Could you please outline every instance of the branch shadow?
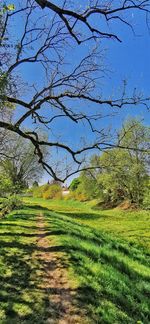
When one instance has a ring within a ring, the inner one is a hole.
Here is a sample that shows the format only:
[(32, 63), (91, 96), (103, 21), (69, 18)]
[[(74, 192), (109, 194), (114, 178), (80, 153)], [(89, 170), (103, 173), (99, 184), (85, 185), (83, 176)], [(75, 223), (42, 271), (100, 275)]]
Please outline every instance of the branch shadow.
[[(64, 293), (63, 289), (52, 291), (48, 286), (44, 288), (41, 287), (41, 283), (43, 275), (43, 271), (52, 270), (58, 265), (50, 260), (46, 263), (38, 260), (36, 256), (40, 253), (45, 252), (62, 251), (62, 246), (56, 247), (51, 246), (47, 249), (37, 246), (37, 239), (42, 238), (43, 234), (39, 235), (36, 226), (32, 226), (33, 222), (33, 215), (27, 215), (22, 213), (12, 216), (8, 219), (0, 221), (0, 231), (0, 280), (1, 284), (0, 295), (0, 323), (36, 323), (41, 324), (46, 323), (49, 318), (53, 323), (57, 323), (61, 316), (62, 313), (60, 301), (53, 302), (50, 297), (51, 294), (62, 294)], [(21, 220), (26, 220), (30, 223), (31, 220), (31, 226), (22, 226), (17, 222)], [(46, 236), (51, 235), (51, 231), (47, 231)], [(65, 259), (64, 261), (64, 265), (62, 263), (62, 267), (65, 266)], [(25, 232), (22, 231), (22, 227), (24, 228)]]
[[(107, 299), (106, 313), (111, 314), (111, 309), (109, 305), (118, 311), (117, 320), (121, 324), (123, 314), (137, 322), (142, 315), (142, 319), (145, 324), (149, 316), (146, 307), (143, 312), (143, 303), (148, 304), (148, 293), (146, 286), (149, 280), (147, 275), (136, 271), (132, 265), (133, 261), (139, 262), (139, 266), (144, 266), (147, 271), (148, 260), (145, 258), (142, 250), (138, 250), (135, 245), (131, 246), (126, 243), (110, 237), (99, 231), (92, 229), (88, 226), (79, 224), (75, 218), (87, 217), (85, 213), (80, 213), (76, 214), (74, 220), (71, 213), (52, 213), (45, 208), (37, 207), (45, 214), (47, 226), (45, 233), (37, 233), (37, 227), (33, 225), (36, 222), (34, 212), (28, 215), (24, 211), (0, 222), (0, 240), (0, 280), (1, 284), (0, 297), (0, 317), (0, 322), (5, 323), (36, 323), (41, 324), (46, 323), (50, 318), (54, 324), (60, 319), (63, 311), (61, 303), (50, 298), (50, 295), (61, 295), (65, 292), (64, 288), (57, 287), (52, 289), (49, 283), (45, 288), (41, 287), (42, 273), (43, 270), (53, 271), (59, 265), (53, 260), (42, 261), (40, 262), (33, 256), (39, 253), (63, 253), (59, 267), (68, 269), (72, 268), (75, 276), (79, 279), (78, 287), (75, 291), (75, 301), (80, 308), (86, 309), (91, 323), (106, 322), (101, 320), (103, 304)], [(47, 248), (41, 246), (37, 247), (37, 238), (41, 240), (44, 236), (51, 240), (51, 236), (55, 236), (58, 245), (51, 245)], [(122, 258), (127, 258), (132, 264), (127, 265)], [(29, 225), (19, 224), (20, 220), (27, 221)], [(143, 286), (137, 288), (139, 282), (143, 282)], [(68, 292), (72, 293), (69, 288)]]
[[(68, 268), (72, 267), (75, 275), (80, 279), (80, 284), (78, 288), (77, 295), (79, 305), (88, 310), (89, 317), (93, 323), (99, 323), (102, 314), (101, 305), (107, 301), (106, 313), (111, 314), (111, 306), (117, 313), (117, 320), (119, 323), (123, 320), (123, 316), (130, 319), (134, 318), (134, 321), (138, 321), (142, 314), (143, 321), (146, 321), (149, 316), (149, 312), (145, 309), (143, 313), (143, 305), (148, 305), (148, 290), (144, 286), (150, 282), (150, 277), (148, 273), (148, 267), (149, 261), (146, 257), (150, 255), (144, 252), (144, 250), (136, 245), (125, 242), (105, 234), (98, 230), (93, 229), (85, 225), (77, 223), (73, 218), (71, 213), (63, 213), (59, 212), (55, 217), (47, 213), (47, 222), (52, 230), (53, 235), (59, 236), (60, 244), (60, 251), (65, 252), (69, 259), (69, 264)], [(86, 214), (79, 213), (74, 216), (78, 218), (86, 217)], [(138, 287), (138, 282), (144, 282), (143, 287)], [(59, 247), (53, 247), (52, 251), (57, 251)], [(138, 265), (143, 271), (137, 271)], [(96, 267), (97, 272), (94, 271)]]

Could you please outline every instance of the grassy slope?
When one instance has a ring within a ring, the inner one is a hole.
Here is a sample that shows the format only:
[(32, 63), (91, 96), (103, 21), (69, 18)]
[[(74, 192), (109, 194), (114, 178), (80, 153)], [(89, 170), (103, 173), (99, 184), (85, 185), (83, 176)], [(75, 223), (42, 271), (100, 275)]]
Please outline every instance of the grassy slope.
[[(47, 227), (47, 234), (49, 239), (54, 238), (55, 244), (52, 250), (65, 252), (68, 260), (64, 261), (64, 265), (68, 270), (77, 283), (78, 304), (87, 308), (90, 323), (137, 323), (138, 320), (145, 324), (150, 323), (150, 300), (148, 297), (150, 293), (150, 289), (149, 252), (142, 247), (138, 247), (131, 242), (121, 240), (104, 233), (99, 230), (78, 222), (88, 222), (91, 226), (92, 218), (90, 208), (86, 206), (73, 202), (50, 202), (34, 199), (29, 202), (41, 204), (51, 209), (42, 209), (46, 219)], [(2, 284), (0, 293), (1, 317), (0, 323), (13, 323), (45, 323), (47, 311), (47, 298), (46, 293), (38, 289), (38, 283), (40, 279), (40, 266), (33, 257), (36, 252), (36, 247), (35, 243), (37, 234), (35, 219), (35, 212), (40, 212), (41, 207), (35, 206), (25, 210), (15, 213), (6, 220), (2, 220), (0, 224), (0, 261), (1, 265), (0, 270), (0, 275)], [(57, 209), (57, 213), (52, 210)], [(68, 217), (63, 215), (68, 213)], [(73, 214), (76, 219), (72, 218)]]
[[(47, 201), (40, 199), (33, 199), (32, 203), (39, 203), (51, 210), (50, 214), (47, 210), (47, 221), (48, 227), (53, 228), (53, 232), (57, 237), (58, 242), (69, 257), (70, 267), (77, 276), (79, 283), (79, 289), (81, 301), (86, 305), (93, 323), (129, 323), (136, 323), (139, 319), (144, 323), (149, 323), (149, 303), (148, 296), (150, 293), (150, 288), (149, 253), (147, 249), (147, 241), (143, 240), (144, 246), (146, 242), (146, 248), (141, 246), (136, 246), (133, 242), (133, 236), (130, 242), (116, 239), (116, 233), (121, 237), (123, 228), (123, 236), (131, 239), (129, 235), (132, 226), (134, 229), (134, 240), (137, 242), (141, 236), (141, 229), (147, 231), (147, 226), (148, 212), (134, 213), (127, 213), (115, 211), (104, 212), (104, 218), (101, 212), (93, 212), (89, 206), (81, 203), (70, 201)], [(115, 232), (115, 237), (105, 233), (104, 229), (114, 234)]]
[(91, 204), (82, 203), (74, 201), (52, 200), (37, 199), (35, 198), (30, 199), (26, 198), (25, 201), (30, 202), (41, 205), (50, 209), (66, 215), (79, 222), (85, 224), (89, 226), (112, 234), (119, 237), (124, 238), (129, 240), (141, 244), (150, 249), (150, 211), (123, 211), (115, 209), (98, 211), (99, 210), (93, 210)]
[(149, 255), (141, 248), (137, 248), (131, 244), (113, 238), (87, 226), (79, 224), (70, 218), (51, 212), (47, 217), (47, 225), (53, 228), (53, 234), (57, 235), (57, 241), (60, 245), (60, 248), (68, 254), (70, 268), (73, 272), (79, 283), (78, 285), (79, 299), (88, 310), (91, 323), (137, 323), (137, 321), (148, 324), (150, 320), (149, 313), (150, 305), (150, 301), (148, 297), (150, 293), (150, 286)]

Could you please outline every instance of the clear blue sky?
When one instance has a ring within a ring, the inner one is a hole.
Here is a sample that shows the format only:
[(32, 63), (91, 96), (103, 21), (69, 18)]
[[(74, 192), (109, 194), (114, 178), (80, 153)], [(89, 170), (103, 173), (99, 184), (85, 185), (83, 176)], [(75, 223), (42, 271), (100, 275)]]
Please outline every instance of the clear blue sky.
[[(116, 32), (118, 36), (122, 39), (122, 43), (112, 40), (102, 40), (103, 47), (106, 51), (104, 61), (110, 71), (101, 81), (101, 90), (103, 94), (103, 97), (107, 97), (113, 94), (118, 96), (121, 89), (121, 81), (126, 79), (128, 83), (127, 88), (129, 93), (132, 93), (132, 89), (136, 88), (143, 92), (145, 96), (150, 97), (150, 65), (149, 61), (150, 57), (150, 35), (144, 17), (141, 13), (130, 12), (129, 18), (134, 27), (136, 35), (133, 34), (129, 27), (116, 22), (112, 27), (112, 31)], [(119, 129), (123, 121), (130, 116), (137, 116), (142, 119), (144, 119), (145, 124), (150, 124), (150, 116), (148, 111), (142, 106), (138, 106), (134, 108), (132, 107), (125, 108), (119, 111), (119, 113), (112, 118), (105, 118), (100, 122), (99, 127), (108, 127), (110, 124), (113, 129)], [(55, 130), (58, 135), (63, 135), (64, 139), (68, 141), (72, 145), (78, 145), (78, 141), (80, 137), (88, 135), (81, 125), (77, 127), (73, 125), (65, 120), (65, 125), (63, 119), (61, 119), (55, 123)], [(29, 64), (24, 66), (19, 70), (22, 76), (31, 83), (36, 80), (39, 84), (42, 82), (42, 76), (41, 71), (38, 65), (35, 65), (31, 70), (31, 65)], [(86, 52), (86, 45), (78, 46), (77, 49), (69, 53), (68, 58), (72, 64)], [(18, 23), (13, 25), (12, 29), (18, 36), (22, 28), (22, 21), (18, 19)], [(102, 24), (103, 29), (108, 28), (103, 21), (99, 21), (97, 17), (94, 25)], [(27, 101), (30, 96), (28, 92), (24, 97)], [(47, 181), (49, 176), (45, 175), (42, 181)], [(49, 132), (49, 136), (53, 138), (52, 132)], [(31, 122), (29, 120), (27, 126), (31, 126)], [(92, 103), (88, 109), (93, 109)], [(17, 7), (17, 0), (13, 1)], [(60, 3), (60, 1), (54, 1), (54, 3)]]

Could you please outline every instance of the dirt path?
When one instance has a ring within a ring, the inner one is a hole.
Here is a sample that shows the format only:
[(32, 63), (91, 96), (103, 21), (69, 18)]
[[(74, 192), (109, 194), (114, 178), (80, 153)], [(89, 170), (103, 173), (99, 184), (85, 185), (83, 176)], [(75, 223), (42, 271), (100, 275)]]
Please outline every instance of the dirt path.
[(36, 256), (42, 266), (43, 269), (41, 281), (40, 288), (45, 290), (48, 297), (49, 303), (48, 307), (49, 311), (49, 317), (45, 323), (58, 324), (70, 324), (87, 323), (87, 321), (81, 310), (74, 304), (76, 303), (75, 298), (76, 290), (71, 288), (71, 283), (68, 279), (67, 272), (62, 263), (60, 252), (53, 252), (53, 240), (48, 239), (47, 237), (44, 217), (41, 213), (38, 217), (37, 224), (39, 230), (39, 234), (37, 242), (38, 252)]

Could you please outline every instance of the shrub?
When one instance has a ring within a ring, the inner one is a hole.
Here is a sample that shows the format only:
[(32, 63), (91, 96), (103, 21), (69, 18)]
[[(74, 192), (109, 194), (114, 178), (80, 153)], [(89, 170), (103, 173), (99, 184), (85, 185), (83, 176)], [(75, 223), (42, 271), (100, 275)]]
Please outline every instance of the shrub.
[(72, 191), (66, 196), (62, 198), (65, 200), (71, 200), (69, 199), (77, 200), (81, 202), (84, 202), (88, 200), (87, 196), (85, 195), (86, 194), (77, 190), (73, 191)]
[(71, 191), (75, 191), (78, 187), (81, 181), (81, 179), (80, 178), (77, 178), (73, 179), (71, 183), (69, 188)]
[(62, 196), (63, 200), (66, 201), (70, 200), (75, 199), (73, 196), (72, 192), (70, 192), (70, 193), (64, 196)]
[(9, 194), (13, 192), (13, 186), (11, 181), (8, 177), (7, 179), (7, 176), (2, 174), (2, 173), (1, 171), (0, 178), (0, 197), (5, 197)]
[(60, 191), (56, 193), (54, 198), (59, 200), (62, 199), (63, 199), (62, 192), (63, 191)]
[(62, 197), (62, 189), (60, 185), (58, 184), (47, 184), (37, 187), (33, 188), (32, 186), (32, 191), (33, 197), (38, 198), (51, 199), (55, 198), (56, 199), (61, 199)]
[(75, 196), (75, 200), (76, 199), (81, 202), (84, 202), (88, 200), (88, 198), (85, 194), (80, 192), (76, 192)]
[(6, 198), (0, 198), (0, 210), (3, 208), (3, 204)]
[(33, 195), (33, 188), (29, 188), (24, 190), (23, 190), (21, 194), (19, 195), (27, 197), (32, 197)]
[(38, 198), (42, 198), (44, 193), (45, 192), (49, 189), (50, 185), (48, 184), (46, 184), (41, 186), (33, 188), (32, 187), (33, 197)]
[(55, 198), (56, 199), (60, 199), (62, 196), (61, 191), (62, 193), (62, 190), (60, 186), (61, 185), (55, 184), (53, 185), (49, 185), (48, 189), (43, 192), (42, 197), (45, 199), (51, 199)]
[(40, 188), (41, 187), (38, 187), (33, 190), (32, 191), (33, 197), (36, 198), (42, 198), (42, 192)]
[(33, 183), (33, 187), (38, 187), (39, 185), (37, 181), (34, 181)]
[(5, 199), (2, 203), (2, 213), (1, 211), (2, 215), (3, 216), (4, 216), (8, 213), (9, 213), (14, 210), (17, 209), (23, 208), (22, 207), (22, 203), (20, 199), (17, 196), (13, 195), (15, 196), (10, 196), (10, 197)]

